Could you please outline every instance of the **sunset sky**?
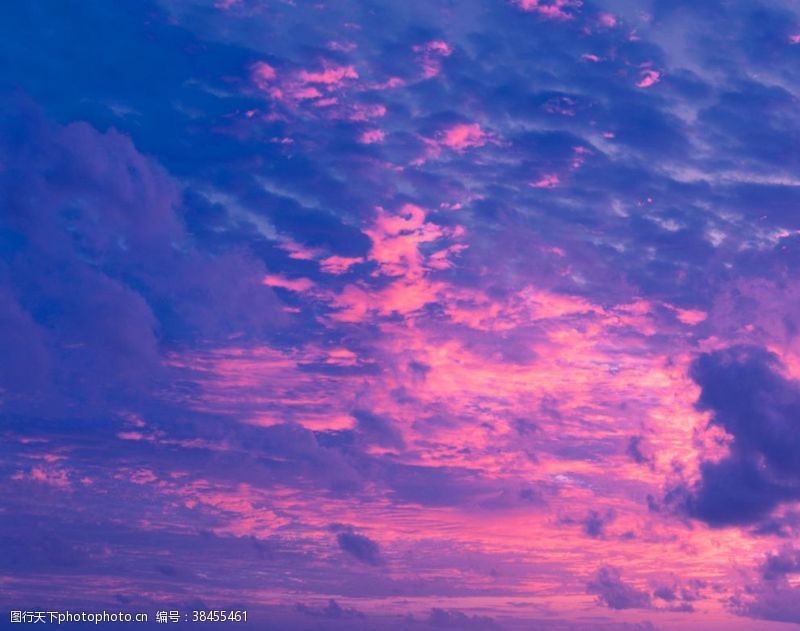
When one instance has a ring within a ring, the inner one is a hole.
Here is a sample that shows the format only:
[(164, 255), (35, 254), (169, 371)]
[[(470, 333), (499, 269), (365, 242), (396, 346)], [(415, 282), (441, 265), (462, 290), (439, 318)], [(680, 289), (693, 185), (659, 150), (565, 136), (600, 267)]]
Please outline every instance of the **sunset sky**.
[(795, 0), (151, 0), (136, 2), (43, 0), (3, 3), (0, 20), (0, 628), (13, 610), (248, 610), (248, 622), (217, 628), (274, 631), (780, 631), (800, 628), (800, 4)]

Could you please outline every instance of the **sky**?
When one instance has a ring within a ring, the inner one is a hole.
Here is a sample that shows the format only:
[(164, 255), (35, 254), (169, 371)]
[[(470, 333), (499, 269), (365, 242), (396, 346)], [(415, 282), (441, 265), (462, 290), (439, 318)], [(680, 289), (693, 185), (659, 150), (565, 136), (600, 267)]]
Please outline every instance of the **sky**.
[(0, 21), (0, 610), (68, 611), (248, 610), (247, 623), (200, 626), (281, 631), (657, 631), (783, 631), (800, 626), (800, 4), (793, 0), (406, 0), (146, 0), (135, 2), (46, 0), (3, 3)]

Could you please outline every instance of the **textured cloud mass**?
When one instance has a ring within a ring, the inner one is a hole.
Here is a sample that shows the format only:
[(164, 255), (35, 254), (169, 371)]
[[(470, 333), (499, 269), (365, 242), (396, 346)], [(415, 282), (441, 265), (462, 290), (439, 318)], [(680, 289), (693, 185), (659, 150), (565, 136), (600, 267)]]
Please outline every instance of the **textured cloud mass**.
[(800, 109), (800, 7), (789, 1), (488, 0), (408, 2), (226, 0), (149, 0), (137, 3), (6, 3), (0, 13), (0, 377), (0, 515), (0, 609), (134, 611), (248, 609), (248, 628), (282, 631), (475, 629), (775, 631), (800, 625), (800, 281)]
[(698, 406), (712, 411), (711, 423), (722, 428), (731, 440), (728, 446), (729, 453), (719, 461), (703, 462), (697, 490), (687, 498), (686, 510), (691, 514), (713, 525), (722, 525), (757, 522), (773, 512), (777, 505), (800, 498), (800, 385), (779, 375), (775, 357), (758, 348), (734, 347), (699, 357), (692, 368), (693, 377), (702, 388)]

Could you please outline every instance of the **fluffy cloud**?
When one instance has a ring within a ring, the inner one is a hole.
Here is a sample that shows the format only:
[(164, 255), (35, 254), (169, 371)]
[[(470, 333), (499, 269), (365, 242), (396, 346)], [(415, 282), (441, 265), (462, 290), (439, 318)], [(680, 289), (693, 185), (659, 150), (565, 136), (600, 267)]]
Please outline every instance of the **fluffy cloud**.
[(337, 534), (336, 538), (338, 546), (345, 552), (357, 560), (368, 565), (380, 565), (382, 561), (379, 547), (374, 541), (363, 535), (350, 532), (342, 532)]
[(800, 441), (796, 427), (800, 410), (800, 384), (782, 374), (778, 357), (762, 349), (751, 347), (734, 347), (700, 356), (692, 366), (692, 377), (702, 389), (698, 407), (711, 413), (710, 423), (723, 429), (731, 438), (728, 455), (717, 461), (704, 462), (701, 467), (701, 478), (683, 500), (688, 514), (715, 526), (756, 523), (768, 516), (780, 504), (800, 497), (798, 490), (800, 453)]
[(609, 608), (616, 610), (646, 608), (650, 607), (650, 597), (648, 593), (637, 589), (633, 586), (623, 581), (621, 573), (618, 569), (610, 566), (606, 566), (598, 569), (592, 580), (587, 583), (587, 593), (595, 594), (600, 602)]

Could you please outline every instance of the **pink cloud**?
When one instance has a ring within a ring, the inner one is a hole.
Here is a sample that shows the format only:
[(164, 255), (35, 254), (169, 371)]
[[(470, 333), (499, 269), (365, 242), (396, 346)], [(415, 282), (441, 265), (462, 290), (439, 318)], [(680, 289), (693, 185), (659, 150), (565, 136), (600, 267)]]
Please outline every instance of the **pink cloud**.
[[(363, 257), (343, 257), (336, 255), (326, 255), (325, 251), (320, 249), (309, 248), (291, 241), (287, 241), (278, 247), (287, 252), (292, 259), (310, 261), (318, 261), (321, 270), (327, 273), (338, 274), (345, 273), (351, 266), (364, 261)], [(265, 280), (267, 284), (272, 284), (283, 283), (284, 288), (292, 288), (285, 285), (286, 279), (278, 275), (270, 275)], [(290, 282), (302, 292), (301, 285), (296, 284), (297, 278)], [(310, 289), (309, 285), (306, 289)]]
[(592, 152), (589, 148), (582, 146), (574, 146), (573, 149), (573, 156), (570, 165), (571, 169), (574, 170), (579, 169), (585, 163), (586, 157), (592, 154)]
[(163, 492), (181, 498), (183, 505), (192, 510), (211, 511), (219, 520), (221, 524), (213, 528), (212, 532), (219, 536), (266, 538), (274, 534), (277, 529), (287, 524), (288, 520), (278, 514), (273, 508), (275, 498), (269, 494), (248, 484), (242, 483), (233, 487), (217, 485), (205, 480), (197, 480), (187, 484), (175, 484), (163, 487)]
[(251, 74), (255, 82), (261, 86), (265, 86), (270, 82), (276, 79), (277, 75), (276, 70), (269, 64), (265, 62), (256, 62), (251, 67)]
[(153, 440), (152, 437), (146, 435), (141, 432), (135, 431), (123, 431), (118, 433), (117, 432), (117, 437), (122, 440), (137, 441), (144, 441)]
[(560, 183), (560, 179), (558, 175), (552, 174), (551, 175), (547, 175), (534, 182), (530, 182), (529, 185), (534, 188), (552, 188), (557, 187)]
[(385, 105), (381, 104), (371, 104), (355, 103), (346, 110), (341, 117), (354, 122), (363, 122), (368, 120), (385, 116), (387, 109)]
[(643, 71), (640, 80), (636, 84), (637, 87), (642, 88), (647, 88), (651, 87), (656, 84), (661, 80), (661, 73), (658, 71), (649, 69)]
[(478, 123), (463, 123), (454, 125), (438, 132), (434, 138), (422, 138), (425, 148), (424, 154), (410, 163), (415, 166), (419, 166), (430, 160), (441, 156), (442, 148), (448, 148), (461, 154), (468, 149), (482, 147), (489, 143), (498, 144), (498, 139), (494, 134), (484, 131)]
[(332, 107), (338, 103), (338, 98), (334, 97), (329, 97), (317, 100), (313, 104), (314, 107)]
[(332, 274), (341, 274), (345, 273), (354, 265), (363, 262), (364, 258), (359, 257), (330, 256), (320, 260), (320, 267), (322, 271)]
[(453, 268), (454, 264), (453, 258), (459, 253), (465, 250), (468, 246), (462, 243), (457, 243), (437, 251), (431, 254), (428, 259), (428, 268), (441, 270)]
[(800, 34), (795, 34), (790, 36), (789, 40), (791, 44), (800, 44)]
[[(680, 468), (693, 481), (700, 462), (720, 448), (721, 437), (704, 430), (708, 418), (694, 407), (699, 389), (686, 374), (695, 349), (686, 343), (686, 330), (700, 315), (659, 318), (665, 307), (642, 300), (612, 305), (530, 284), (500, 296), (479, 286), (460, 287), (437, 273), (441, 262), (455, 256), (469, 234), (433, 223), (424, 207), (411, 203), (397, 208), (377, 209), (367, 226), (374, 245), (367, 257), (378, 267), (379, 283), (366, 278), (320, 300), (341, 311), (335, 317), (351, 324), (380, 328), (381, 333), (361, 339), (357, 351), (347, 346), (323, 346), (311, 339), (299, 349), (222, 349), (189, 364), (210, 379), (202, 402), (222, 410), (252, 405), (251, 423), (264, 427), (292, 421), (308, 428), (355, 429), (348, 411), (357, 404), (393, 420), (408, 448), (391, 457), (424, 473), (437, 467), (464, 468), (480, 494), (476, 500), (459, 498), (452, 506), (420, 506), (411, 500), (374, 493), (364, 502), (333, 496), (309, 484), (297, 489), (200, 482), (178, 485), (170, 491), (187, 507), (213, 520), (212, 531), (219, 536), (269, 538), (283, 532), (304, 537), (305, 546), (327, 545), (331, 515), (361, 531), (365, 526), (390, 559), (393, 577), (440, 581), (444, 570), (466, 587), (486, 585), (486, 572), (462, 571), (447, 558), (432, 554), (430, 565), (413, 565), (404, 560), (429, 550), (471, 550), (478, 562), (499, 570), (491, 585), (499, 584), (507, 567), (516, 588), (523, 573), (526, 591), (536, 589), (565, 618), (590, 606), (582, 585), (601, 555), (632, 531), (638, 536), (623, 543), (631, 553), (624, 576), (642, 589), (659, 578), (659, 559), (669, 553), (671, 568), (711, 581), (729, 569), (729, 555), (745, 549), (754, 559), (762, 551), (736, 529), (708, 544), (709, 530), (672, 523), (642, 508), (643, 496), (662, 493), (664, 480)], [(364, 365), (365, 357), (377, 357), (380, 374), (309, 373), (301, 368), (309, 363), (347, 367)], [(592, 510), (615, 515), (601, 539), (593, 539), (575, 522)], [(643, 467), (624, 452), (628, 436), (645, 434), (652, 462)], [(512, 341), (521, 354), (510, 359), (479, 342), (487, 337)], [(554, 511), (518, 499), (532, 484)], [(591, 457), (558, 456), (564, 445), (585, 446)], [(532, 437), (519, 430), (518, 420), (533, 417), (537, 425)], [(442, 309), (434, 317), (422, 308), (433, 301)], [(474, 509), (486, 500), (499, 503), (492, 511)], [(555, 256), (569, 260), (564, 249), (550, 248)], [(486, 595), (467, 602), (485, 607)], [(426, 423), (433, 414), (449, 422)], [(380, 455), (382, 447), (369, 447), (369, 454)]]
[(158, 477), (151, 469), (139, 469), (131, 472), (128, 478), (132, 483), (139, 485), (146, 485), (157, 481)]
[(452, 49), (449, 44), (441, 40), (433, 40), (421, 45), (417, 45), (412, 48), (417, 52), (425, 52), (436, 53), (442, 56), (448, 56), (452, 53)]
[(422, 273), (424, 259), (419, 249), (420, 244), (438, 239), (443, 234), (439, 228), (425, 221), (425, 211), (417, 205), (407, 204), (401, 208), (399, 213), (392, 213), (381, 208), (377, 208), (377, 213), (373, 226), (364, 231), (371, 237), (373, 244), (368, 258), (378, 263), (383, 273), (392, 276), (406, 275), (416, 277)]
[(28, 473), (19, 471), (12, 475), (11, 479), (17, 481), (32, 481), (56, 488), (62, 490), (70, 490), (72, 486), (69, 473), (65, 468), (56, 466), (33, 466)]
[(383, 141), (385, 136), (383, 131), (379, 129), (371, 129), (363, 132), (362, 133), (359, 138), (359, 142), (363, 144), (372, 144), (379, 143)]
[[(264, 419), (268, 422), (295, 423), (313, 431), (350, 428), (354, 422), (348, 413), (355, 404), (361, 384), (343, 381), (335, 376), (306, 371), (301, 366), (306, 363), (329, 363), (331, 355), (330, 349), (315, 347), (311, 344), (301, 351), (283, 351), (267, 347), (247, 348), (224, 348), (174, 359), (175, 366), (188, 366), (206, 376), (203, 385), (203, 395), (189, 402), (190, 408), (221, 414), (235, 414), (249, 424), (260, 424)], [(364, 366), (370, 365), (366, 360), (359, 358), (357, 365)], [(338, 307), (335, 297), (329, 297), (331, 306)]]
[(452, 55), (452, 49), (449, 44), (441, 40), (433, 40), (423, 44), (413, 46), (412, 50), (420, 55), (423, 72), (423, 79), (429, 79), (434, 77), (441, 73), (442, 58)]
[(440, 140), (441, 144), (455, 150), (460, 152), (473, 147), (480, 147), (485, 145), (492, 136), (483, 131), (478, 123), (462, 124), (456, 125), (444, 131), (441, 135)]
[(298, 74), (299, 80), (306, 83), (319, 83), (331, 86), (339, 86), (343, 84), (346, 79), (358, 79), (359, 75), (352, 65), (344, 66), (336, 66), (324, 64), (323, 71), (311, 72), (303, 70)]
[(316, 285), (312, 280), (305, 278), (289, 279), (279, 275), (266, 275), (262, 281), (264, 285), (272, 287), (277, 287), (290, 290), (296, 292), (303, 292), (312, 288)]
[(325, 360), (325, 364), (344, 366), (355, 366), (360, 362), (357, 354), (346, 348), (339, 347), (330, 350)]
[[(420, 506), (374, 494), (367, 503), (333, 498), (312, 488), (290, 489), (192, 483), (171, 490), (189, 506), (218, 520), (213, 531), (221, 536), (271, 537), (284, 524), (295, 524), (308, 537), (329, 537), (330, 514), (343, 523), (373, 528), (398, 577), (410, 572), (403, 559), (413, 550), (437, 549), (446, 543), (459, 550), (491, 551), (536, 580), (536, 589), (553, 590), (568, 576), (584, 577), (613, 540), (627, 532), (646, 533), (625, 543), (637, 560), (625, 575), (645, 585), (668, 545), (673, 567), (700, 568), (712, 578), (726, 567), (728, 554), (743, 546), (743, 536), (733, 531), (709, 549), (707, 530), (671, 524), (642, 510), (642, 496), (661, 493), (665, 478), (680, 467), (691, 481), (703, 457), (719, 447), (719, 438), (704, 431), (708, 419), (693, 406), (699, 390), (687, 375), (694, 349), (682, 345), (688, 324), (676, 317), (663, 317), (664, 307), (642, 299), (614, 306), (531, 284), (500, 296), (476, 286), (458, 286), (437, 273), (440, 265), (466, 244), (468, 233), (433, 223), (424, 207), (412, 204), (377, 210), (367, 226), (374, 245), (367, 257), (378, 266), (379, 283), (365, 279), (318, 299), (339, 310), (333, 319), (380, 328), (381, 334), (367, 336), (356, 350), (344, 344), (330, 347), (311, 340), (298, 349), (257, 348), (221, 349), (187, 363), (209, 379), (203, 402), (219, 410), (252, 405), (251, 423), (266, 426), (295, 421), (305, 427), (354, 428), (348, 411), (357, 404), (393, 420), (408, 449), (394, 456), (409, 466), (466, 468), (476, 486), (492, 484), (475, 502), (497, 501), (502, 504), (494, 511), (475, 510), (469, 498), (444, 507)], [(559, 514), (614, 510), (615, 519), (602, 541), (587, 537), (583, 530), (517, 498), (533, 483)], [(303, 371), (309, 363), (348, 367), (364, 365), (365, 357), (375, 357), (383, 370), (369, 375)], [(643, 467), (624, 453), (627, 436), (645, 433), (653, 464)], [(552, 591), (562, 610), (578, 610), (587, 603), (580, 580), (574, 596)], [(480, 343), (486, 338), (512, 340), (520, 354), (511, 359)], [(588, 445), (592, 458), (565, 458), (553, 454), (565, 445)], [(518, 421), (535, 415), (537, 430), (529, 437), (518, 428)], [(427, 579), (441, 580), (441, 567), (425, 568), (412, 569)], [(486, 577), (457, 573), (464, 585), (482, 584)], [(432, 301), (442, 308), (435, 317), (422, 309)], [(526, 547), (533, 531), (539, 544)], [(425, 421), (434, 414), (448, 423)], [(552, 253), (568, 260), (565, 250)], [(503, 508), (503, 497), (514, 499)]]
[(610, 13), (602, 13), (599, 18), (599, 21), (601, 25), (608, 28), (614, 28), (617, 24), (617, 17)]
[(699, 324), (707, 319), (707, 314), (705, 311), (674, 308), (678, 320), (685, 324), (692, 326)]
[[(365, 121), (386, 115), (386, 106), (382, 104), (364, 104), (353, 99), (352, 95), (364, 89), (358, 82), (359, 74), (353, 65), (338, 65), (328, 61), (322, 61), (322, 70), (296, 69), (283, 69), (279, 71), (268, 63), (261, 61), (250, 66), (251, 79), (256, 88), (265, 95), (273, 109), (263, 117), (268, 120), (289, 120), (294, 117), (324, 118), (338, 120)], [(255, 113), (248, 113), (248, 117), (252, 117)]]
[(553, 0), (549, 3), (542, 0), (516, 0), (516, 3), (523, 11), (535, 13), (549, 19), (564, 20), (572, 19), (574, 15), (564, 10), (567, 9), (579, 9), (582, 5), (581, 0)]
[(322, 93), (318, 89), (314, 87), (301, 87), (292, 91), (291, 95), (294, 99), (301, 100), (314, 99), (322, 97)]
[(119, 415), (125, 420), (126, 424), (127, 423), (133, 426), (133, 427), (142, 428), (146, 427), (146, 422), (137, 414), (129, 412), (124, 412)]
[(314, 260), (317, 256), (321, 254), (321, 250), (312, 249), (292, 241), (288, 241), (278, 246), (283, 250), (287, 252), (290, 258), (298, 260)]
[[(433, 271), (451, 267), (451, 259), (464, 249), (467, 245), (453, 241), (463, 238), (464, 230), (460, 226), (444, 228), (428, 221), (425, 209), (413, 204), (406, 204), (394, 212), (377, 207), (374, 221), (365, 231), (370, 237), (373, 243), (368, 259), (377, 264), (380, 275), (392, 278), (392, 282), (378, 289), (372, 289), (362, 284), (349, 285), (340, 293), (332, 298), (337, 311), (333, 318), (340, 321), (354, 322), (366, 320), (373, 315), (412, 314), (431, 302), (438, 300), (444, 285), (428, 278)], [(431, 248), (428, 244), (442, 242), (440, 247)]]
[(331, 316), (335, 321), (356, 323), (369, 321), (375, 318), (398, 315), (411, 318), (425, 306), (440, 299), (439, 291), (444, 286), (440, 283), (432, 282), (421, 276), (413, 279), (399, 278), (381, 290), (373, 290), (353, 285), (347, 287), (331, 301), (337, 312)]
[(591, 150), (583, 146), (576, 146), (572, 148), (572, 156), (569, 163), (569, 168), (563, 168), (560, 173), (553, 173), (543, 174), (538, 180), (527, 182), (531, 188), (544, 189), (555, 188), (562, 184), (564, 178), (569, 176), (570, 172), (580, 169), (584, 164), (588, 156), (592, 154)]
[(384, 82), (370, 85), (370, 89), (379, 90), (385, 90), (394, 89), (402, 87), (406, 85), (406, 81), (401, 78), (397, 77), (391, 77)]

